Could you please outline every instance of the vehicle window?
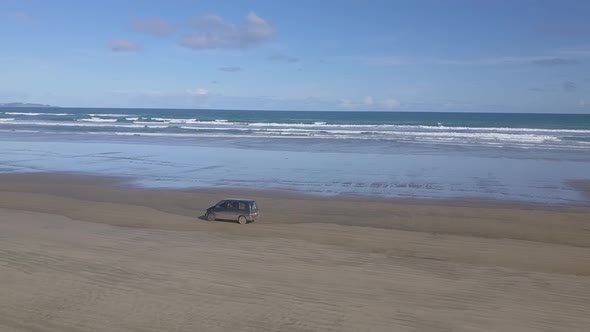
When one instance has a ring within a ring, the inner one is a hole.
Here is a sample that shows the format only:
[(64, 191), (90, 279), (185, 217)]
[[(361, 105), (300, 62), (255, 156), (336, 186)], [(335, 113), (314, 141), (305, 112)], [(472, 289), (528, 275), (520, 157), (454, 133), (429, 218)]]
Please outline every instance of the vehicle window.
[(239, 206), (238, 209), (241, 210), (245, 210), (246, 208), (246, 204), (243, 202), (239, 202)]
[(227, 203), (227, 208), (230, 209), (234, 209), (235, 207), (235, 202), (229, 201)]
[(216, 206), (218, 208), (225, 208), (227, 203), (228, 202), (223, 201), (219, 202)]
[(255, 202), (252, 202), (250, 207), (252, 211), (253, 210), (257, 210), (257, 207)]

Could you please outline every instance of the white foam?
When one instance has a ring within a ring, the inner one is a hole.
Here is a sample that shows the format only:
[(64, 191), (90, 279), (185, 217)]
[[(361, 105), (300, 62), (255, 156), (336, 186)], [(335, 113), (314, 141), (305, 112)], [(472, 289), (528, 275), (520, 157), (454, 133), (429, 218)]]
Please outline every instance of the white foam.
[(196, 119), (185, 119), (179, 118), (181, 119), (171, 118), (157, 118), (153, 117), (155, 118), (149, 118), (154, 121), (167, 123), (174, 124), (193, 123), (198, 123), (198, 120)]
[(86, 122), (117, 122), (117, 119), (112, 119), (95, 117), (91, 117), (91, 118), (78, 119), (77, 121)]
[(431, 126), (426, 126), (420, 125), (418, 126), (406, 126), (409, 127), (417, 127), (422, 129), (431, 130), (463, 131), (489, 131), (512, 132), (531, 132), (566, 133), (590, 133), (590, 130), (578, 129), (554, 129), (532, 128), (521, 128), (499, 127), (461, 127)]
[(447, 132), (410, 132), (405, 131), (401, 132), (389, 132), (389, 134), (400, 135), (419, 138), (441, 139), (442, 138), (464, 139), (473, 140), (485, 140), (508, 141), (535, 142), (541, 142), (549, 140), (558, 141), (558, 137), (546, 135), (524, 134), (498, 133), (469, 133)]
[(39, 133), (42, 131), (30, 130), (0, 130), (0, 132), (11, 133)]
[(207, 125), (207, 124), (218, 125), (223, 125), (232, 126), (230, 125), (237, 126), (244, 125), (243, 123), (235, 122), (224, 121), (218, 120), (214, 120), (216, 121), (198, 121), (194, 123), (198, 124), (202, 124)]
[(258, 135), (265, 135), (269, 136), (276, 135), (305, 135), (318, 137), (319, 134), (327, 137), (330, 135), (348, 135), (349, 138), (358, 138), (354, 135), (364, 135), (375, 138), (376, 135), (380, 139), (403, 139), (446, 140), (452, 139), (456, 140), (461, 139), (472, 141), (496, 141), (519, 142), (530, 142), (559, 141), (560, 139), (553, 135), (541, 135), (526, 133), (506, 133), (450, 132), (400, 131), (385, 131), (381, 130), (373, 131), (351, 130), (320, 128), (322, 129), (302, 128), (252, 128), (234, 127), (230, 128), (222, 127), (201, 127), (183, 126), (182, 129), (195, 130), (230, 130), (251, 131)]
[(4, 114), (9, 115), (18, 115), (33, 116), (37, 116), (43, 114), (41, 113), (22, 112), (4, 112)]
[[(92, 117), (75, 121), (27, 121), (10, 118), (0, 119), (0, 123), (4, 126), (20, 125), (64, 127), (85, 127), (104, 128), (105, 132), (108, 128), (131, 128), (138, 129), (136, 133), (123, 133), (127, 135), (197, 137), (244, 138), (304, 138), (350, 140), (366, 140), (411, 143), (502, 146), (544, 148), (589, 148), (590, 143), (575, 140), (589, 138), (590, 130), (561, 129), (509, 128), (494, 127), (484, 128), (411, 125), (328, 124), (324, 122), (306, 123), (255, 123), (233, 122), (223, 119), (199, 121), (193, 118), (152, 118), (148, 121), (140, 117), (127, 117), (128, 122), (117, 122), (117, 118)], [(84, 132), (72, 129), (71, 132)], [(113, 134), (114, 130), (104, 134)]]
[(87, 114), (88, 116), (95, 117), (123, 117), (134, 116), (131, 114), (117, 114), (105, 113), (101, 113), (99, 114)]
[(237, 127), (233, 128), (223, 127), (207, 127), (187, 126), (182, 126), (178, 128), (189, 130), (209, 130), (232, 131), (252, 131), (251, 129), (245, 128), (241, 128)]
[[(63, 127), (109, 127), (132, 128), (144, 128), (144, 125), (128, 124), (118, 124), (110, 122), (105, 123), (101, 122), (66, 122), (44, 121), (34, 121), (18, 120), (5, 123), (5, 124), (16, 125), (42, 126)], [(2, 124), (1, 120), (0, 124)]]
[(282, 127), (305, 128), (352, 128), (381, 130), (388, 129), (424, 130), (429, 131), (488, 131), (511, 132), (517, 132), (521, 131), (532, 132), (565, 133), (586, 133), (590, 134), (590, 130), (580, 129), (553, 129), (531, 128), (490, 127), (458, 127), (414, 125), (375, 124), (377, 125), (367, 124), (324, 124), (318, 122), (313, 124), (301, 123), (247, 123), (246, 125), (253, 127)]
[(189, 119), (183, 118), (185, 119), (163, 118), (150, 118), (151, 121), (144, 121), (146, 120), (138, 121), (134, 121), (134, 123), (144, 124), (145, 123), (152, 123), (156, 122), (170, 124), (185, 124), (206, 125), (210, 124), (221, 125), (240, 125), (240, 123), (233, 122), (229, 122), (226, 120), (202, 121), (195, 119)]
[(145, 125), (147, 126), (143, 126), (151, 129), (162, 129), (170, 127), (166, 125)]
[[(156, 133), (134, 132), (115, 132), (113, 133), (91, 133), (94, 134), (113, 134), (119, 136), (142, 136), (165, 137), (176, 137), (199, 138), (252, 138), (252, 135), (246, 135), (224, 134), (216, 134), (206, 133), (202, 134), (180, 133)], [(298, 137), (293, 138), (306, 138), (303, 136)]]

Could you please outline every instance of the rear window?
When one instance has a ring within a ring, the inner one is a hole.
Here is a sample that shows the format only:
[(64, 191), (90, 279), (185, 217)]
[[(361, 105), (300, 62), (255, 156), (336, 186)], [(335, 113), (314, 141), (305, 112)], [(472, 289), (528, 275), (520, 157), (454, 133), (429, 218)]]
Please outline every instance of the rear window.
[(255, 202), (251, 202), (250, 205), (250, 209), (253, 210), (257, 210), (257, 206)]

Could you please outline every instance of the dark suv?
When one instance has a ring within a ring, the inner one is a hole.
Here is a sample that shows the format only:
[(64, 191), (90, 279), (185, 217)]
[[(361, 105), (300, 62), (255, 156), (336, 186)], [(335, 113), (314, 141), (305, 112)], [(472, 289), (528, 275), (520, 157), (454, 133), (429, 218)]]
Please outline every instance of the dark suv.
[(241, 224), (245, 224), (248, 222), (252, 222), (256, 220), (258, 216), (258, 208), (254, 200), (246, 199), (235, 199), (229, 198), (221, 201), (214, 206), (207, 209), (205, 217), (206, 216), (207, 220), (212, 221), (219, 219), (228, 220), (236, 220)]

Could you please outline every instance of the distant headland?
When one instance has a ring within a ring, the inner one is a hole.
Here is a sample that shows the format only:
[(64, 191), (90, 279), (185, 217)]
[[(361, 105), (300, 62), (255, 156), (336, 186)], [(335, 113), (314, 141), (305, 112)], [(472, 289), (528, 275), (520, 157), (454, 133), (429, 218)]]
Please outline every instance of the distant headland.
[(58, 106), (55, 106), (43, 104), (31, 103), (13, 102), (11, 103), (0, 103), (0, 108), (4, 108), (21, 107), (36, 107), (43, 108), (47, 107), (54, 108)]

